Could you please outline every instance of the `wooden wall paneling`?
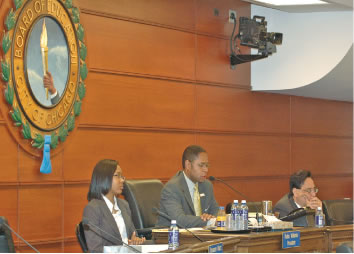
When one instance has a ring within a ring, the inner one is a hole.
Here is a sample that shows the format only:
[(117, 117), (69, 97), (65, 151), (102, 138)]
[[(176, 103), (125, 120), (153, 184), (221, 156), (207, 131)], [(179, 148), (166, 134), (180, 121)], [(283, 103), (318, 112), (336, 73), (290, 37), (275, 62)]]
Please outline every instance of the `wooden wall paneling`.
[(99, 1), (93, 0), (78, 0), (77, 2), (83, 13), (89, 12), (91, 13), (104, 14), (108, 16), (115, 16), (123, 19), (126, 18), (132, 21), (147, 23), (171, 27), (188, 30), (194, 30), (195, 14), (195, 6), (194, 1), (188, 0), (171, 1), (159, 0), (150, 1), (142, 0), (122, 0), (118, 1), (114, 0), (103, 0)]
[(329, 200), (338, 199), (349, 198), (353, 199), (353, 176), (324, 176), (324, 177), (313, 175), (316, 186), (319, 188), (318, 197), (322, 200)]
[(350, 138), (336, 138), (314, 137), (292, 137), (292, 172), (302, 169), (310, 170), (314, 176), (319, 175), (335, 175), (352, 174), (353, 170), (353, 140)]
[[(233, 23), (229, 23), (229, 9), (236, 11), (237, 19), (242, 16), (250, 17), (251, 12), (250, 10), (250, 6), (248, 3), (238, 0), (226, 0), (222, 1), (218, 0), (196, 0), (196, 29), (198, 33), (208, 34), (230, 38), (231, 36), (234, 25)], [(235, 34), (237, 34), (238, 30), (238, 21), (237, 24)], [(218, 11), (218, 15), (214, 15), (216, 10)]]
[(17, 156), (18, 146), (8, 130), (6, 124), (0, 122), (0, 160), (1, 164), (0, 169), (0, 186), (2, 182), (16, 182), (18, 179), (18, 160)]
[(149, 25), (140, 24), (119, 20), (106, 18), (93, 15), (82, 14), (81, 19), (86, 31), (86, 37), (88, 42), (90, 55), (88, 66), (94, 69), (100, 69), (135, 74), (159, 76), (173, 78), (194, 80), (194, 70), (195, 42), (193, 34)]
[(66, 239), (64, 242), (64, 253), (82, 253), (82, 250), (76, 236), (74, 237), (69, 238), (71, 239)]
[[(200, 82), (231, 86), (236, 86), (243, 87), (246, 89), (250, 89), (250, 63), (238, 65), (236, 69), (232, 70), (230, 67), (230, 51), (229, 40), (202, 35), (196, 35), (197, 44), (196, 67), (196, 79)], [(242, 52), (245, 54), (249, 54), (247, 49), (242, 48)]]
[[(61, 240), (63, 236), (63, 196), (62, 185), (33, 185), (31, 186), (20, 186), (19, 191), (19, 229), (18, 233), (26, 240), (38, 241), (39, 240), (43, 242), (50, 241), (56, 242)], [(57, 251), (61, 251), (61, 249)]]
[[(18, 229), (18, 223), (17, 219), (18, 213), (17, 214), (18, 208), (18, 196), (17, 185), (1, 185), (0, 183), (0, 195), (1, 199), (0, 206), (0, 216), (4, 216), (6, 217), (11, 228), (13, 228), (17, 233)], [(14, 234), (13, 233), (12, 235), (14, 240), (18, 238)]]
[(50, 174), (46, 174), (40, 173), (40, 169), (42, 162), (43, 157), (37, 158), (34, 157), (29, 154), (20, 147), (18, 153), (19, 175), (19, 181), (24, 182), (34, 182), (57, 181), (62, 181), (63, 179), (62, 174), (63, 166), (62, 155), (63, 151), (51, 157), (52, 172)]
[[(57, 241), (55, 242), (49, 242), (31, 243), (39, 252), (44, 253), (55, 253), (62, 252), (63, 249), (62, 246), (63, 245), (61, 241)], [(30, 253), (34, 253), (34, 251), (24, 243), (21, 243), (20, 247), (17, 249), (16, 250), (17, 252)]]
[(197, 110), (196, 119), (196, 123), (197, 129), (208, 130), (230, 131), (253, 132), (260, 132), (288, 134), (290, 130), (289, 97), (285, 96), (263, 93), (253, 93), (246, 91), (231, 88), (208, 86), (198, 85), (196, 93), (197, 94), (196, 105)]
[(88, 124), (112, 126), (126, 126), (163, 128), (184, 129), (190, 129), (194, 128), (195, 99), (195, 86), (192, 84), (162, 80), (137, 78), (117, 75), (111, 75), (99, 73), (90, 73), (86, 82), (88, 89), (85, 101), (82, 115), (80, 117), (80, 124)]
[(292, 129), (293, 133), (298, 133), (318, 135), (353, 136), (353, 103), (334, 101), (324, 100), (308, 98), (292, 96), (291, 99)]
[(197, 143), (204, 147), (208, 153), (210, 165), (209, 174), (222, 177), (245, 176), (277, 176), (287, 174), (290, 164), (289, 137), (267, 136), (230, 135), (204, 134), (199, 134), (197, 137)]
[(87, 199), (87, 195), (89, 187), (88, 182), (83, 184), (66, 184), (64, 188), (64, 237), (66, 238), (75, 235), (75, 227), (82, 219), (83, 210), (87, 203), (88, 203)]
[(213, 182), (215, 196), (217, 201), (219, 205), (226, 206), (226, 204), (231, 202), (235, 199), (239, 199), (239, 202), (245, 198), (248, 202), (253, 201), (251, 202), (266, 200), (271, 200), (274, 206), (279, 199), (289, 191), (289, 185), (287, 177), (283, 177), (277, 178), (276, 176), (272, 178), (270, 177), (260, 178), (262, 177), (252, 177), (238, 178), (234, 177), (220, 178), (225, 181), (235, 189), (248, 197), (246, 198), (234, 192), (228, 187), (222, 183), (218, 182)]
[(169, 178), (177, 172), (181, 167), (181, 159), (184, 149), (189, 145), (195, 143), (195, 135), (187, 132), (157, 132), (125, 130), (103, 129), (93, 128), (91, 129), (79, 128), (76, 138), (76, 142), (71, 144), (67, 149), (64, 155), (65, 167), (64, 176), (65, 180), (75, 181), (76, 180), (90, 180), (93, 169), (97, 162), (102, 159), (107, 158), (115, 159), (119, 161), (124, 175), (128, 178), (136, 179), (153, 178)]

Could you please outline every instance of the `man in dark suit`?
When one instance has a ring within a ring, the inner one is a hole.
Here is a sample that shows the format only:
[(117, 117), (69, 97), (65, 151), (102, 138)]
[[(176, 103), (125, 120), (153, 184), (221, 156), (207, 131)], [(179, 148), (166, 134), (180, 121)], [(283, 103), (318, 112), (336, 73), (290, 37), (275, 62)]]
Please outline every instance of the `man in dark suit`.
[[(291, 175), (289, 183), (290, 185), (290, 192), (282, 197), (276, 204), (274, 208), (274, 212), (279, 212), (280, 218), (287, 216), (291, 212), (299, 208), (308, 207), (312, 209), (317, 209), (317, 207), (322, 207), (322, 203), (320, 199), (316, 195), (319, 189), (315, 185), (313, 180), (311, 176), (311, 171), (301, 170)], [(293, 221), (295, 226), (314, 226), (314, 216), (312, 215), (301, 217)]]
[[(201, 227), (214, 224), (217, 213), (219, 208), (214, 196), (212, 183), (206, 179), (209, 166), (207, 152), (200, 146), (193, 145), (186, 148), (182, 157), (182, 161), (183, 171), (178, 171), (176, 175), (169, 180), (162, 190), (160, 202), (160, 211), (168, 215), (173, 220), (177, 220), (177, 224), (183, 227)], [(170, 226), (171, 221), (159, 215), (158, 219), (157, 226)]]

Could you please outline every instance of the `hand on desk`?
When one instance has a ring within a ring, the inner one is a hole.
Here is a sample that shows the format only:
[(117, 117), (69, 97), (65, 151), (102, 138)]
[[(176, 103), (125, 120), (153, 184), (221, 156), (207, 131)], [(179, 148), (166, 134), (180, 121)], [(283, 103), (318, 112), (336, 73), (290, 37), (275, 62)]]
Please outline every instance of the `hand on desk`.
[(211, 219), (211, 218), (215, 218), (215, 216), (212, 216), (214, 215), (203, 213), (205, 214), (203, 214), (200, 216), (203, 221), (207, 221)]
[(140, 245), (144, 243), (146, 239), (145, 238), (145, 237), (140, 238), (136, 236), (136, 234), (134, 231), (130, 240), (128, 240), (128, 244), (131, 245)]

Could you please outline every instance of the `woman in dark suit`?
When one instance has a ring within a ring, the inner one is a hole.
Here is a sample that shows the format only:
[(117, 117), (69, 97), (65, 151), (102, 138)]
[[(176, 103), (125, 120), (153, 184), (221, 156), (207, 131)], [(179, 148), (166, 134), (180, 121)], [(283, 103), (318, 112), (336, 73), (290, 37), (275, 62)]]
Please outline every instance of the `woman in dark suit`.
[[(127, 244), (131, 244), (135, 245), (142, 244), (145, 240), (145, 238), (140, 238), (136, 236), (136, 231), (131, 218), (131, 212), (128, 203), (124, 200), (116, 198), (118, 195), (122, 193), (125, 177), (123, 176), (122, 171), (117, 161), (113, 160), (105, 159), (98, 162), (95, 167), (92, 176), (87, 198), (89, 202), (84, 209), (83, 215), (83, 219), (92, 224), (98, 227), (98, 228), (89, 225), (89, 227), (85, 227), (85, 235), (88, 248), (90, 252), (103, 252), (103, 247), (106, 246), (122, 245), (122, 243), (110, 235), (114, 236)], [(110, 234), (103, 233), (104, 231)]]

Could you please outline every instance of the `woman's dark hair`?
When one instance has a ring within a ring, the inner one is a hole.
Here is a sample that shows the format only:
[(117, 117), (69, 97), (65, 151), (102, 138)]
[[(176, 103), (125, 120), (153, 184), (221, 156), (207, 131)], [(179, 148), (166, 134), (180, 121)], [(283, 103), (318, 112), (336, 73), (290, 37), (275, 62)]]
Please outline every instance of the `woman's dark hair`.
[(116, 171), (117, 165), (119, 165), (118, 161), (114, 160), (107, 159), (103, 159), (97, 163), (94, 169), (92, 174), (91, 181), (89, 189), (87, 196), (88, 201), (91, 201), (93, 199), (102, 199), (102, 195), (106, 195), (110, 190), (112, 186), (112, 180), (114, 172)]
[(311, 177), (311, 172), (306, 170), (300, 170), (290, 176), (289, 184), (290, 186), (290, 190), (289, 195), (292, 196), (294, 196), (293, 195), (292, 188), (301, 189), (302, 185), (303, 185), (306, 178)]

